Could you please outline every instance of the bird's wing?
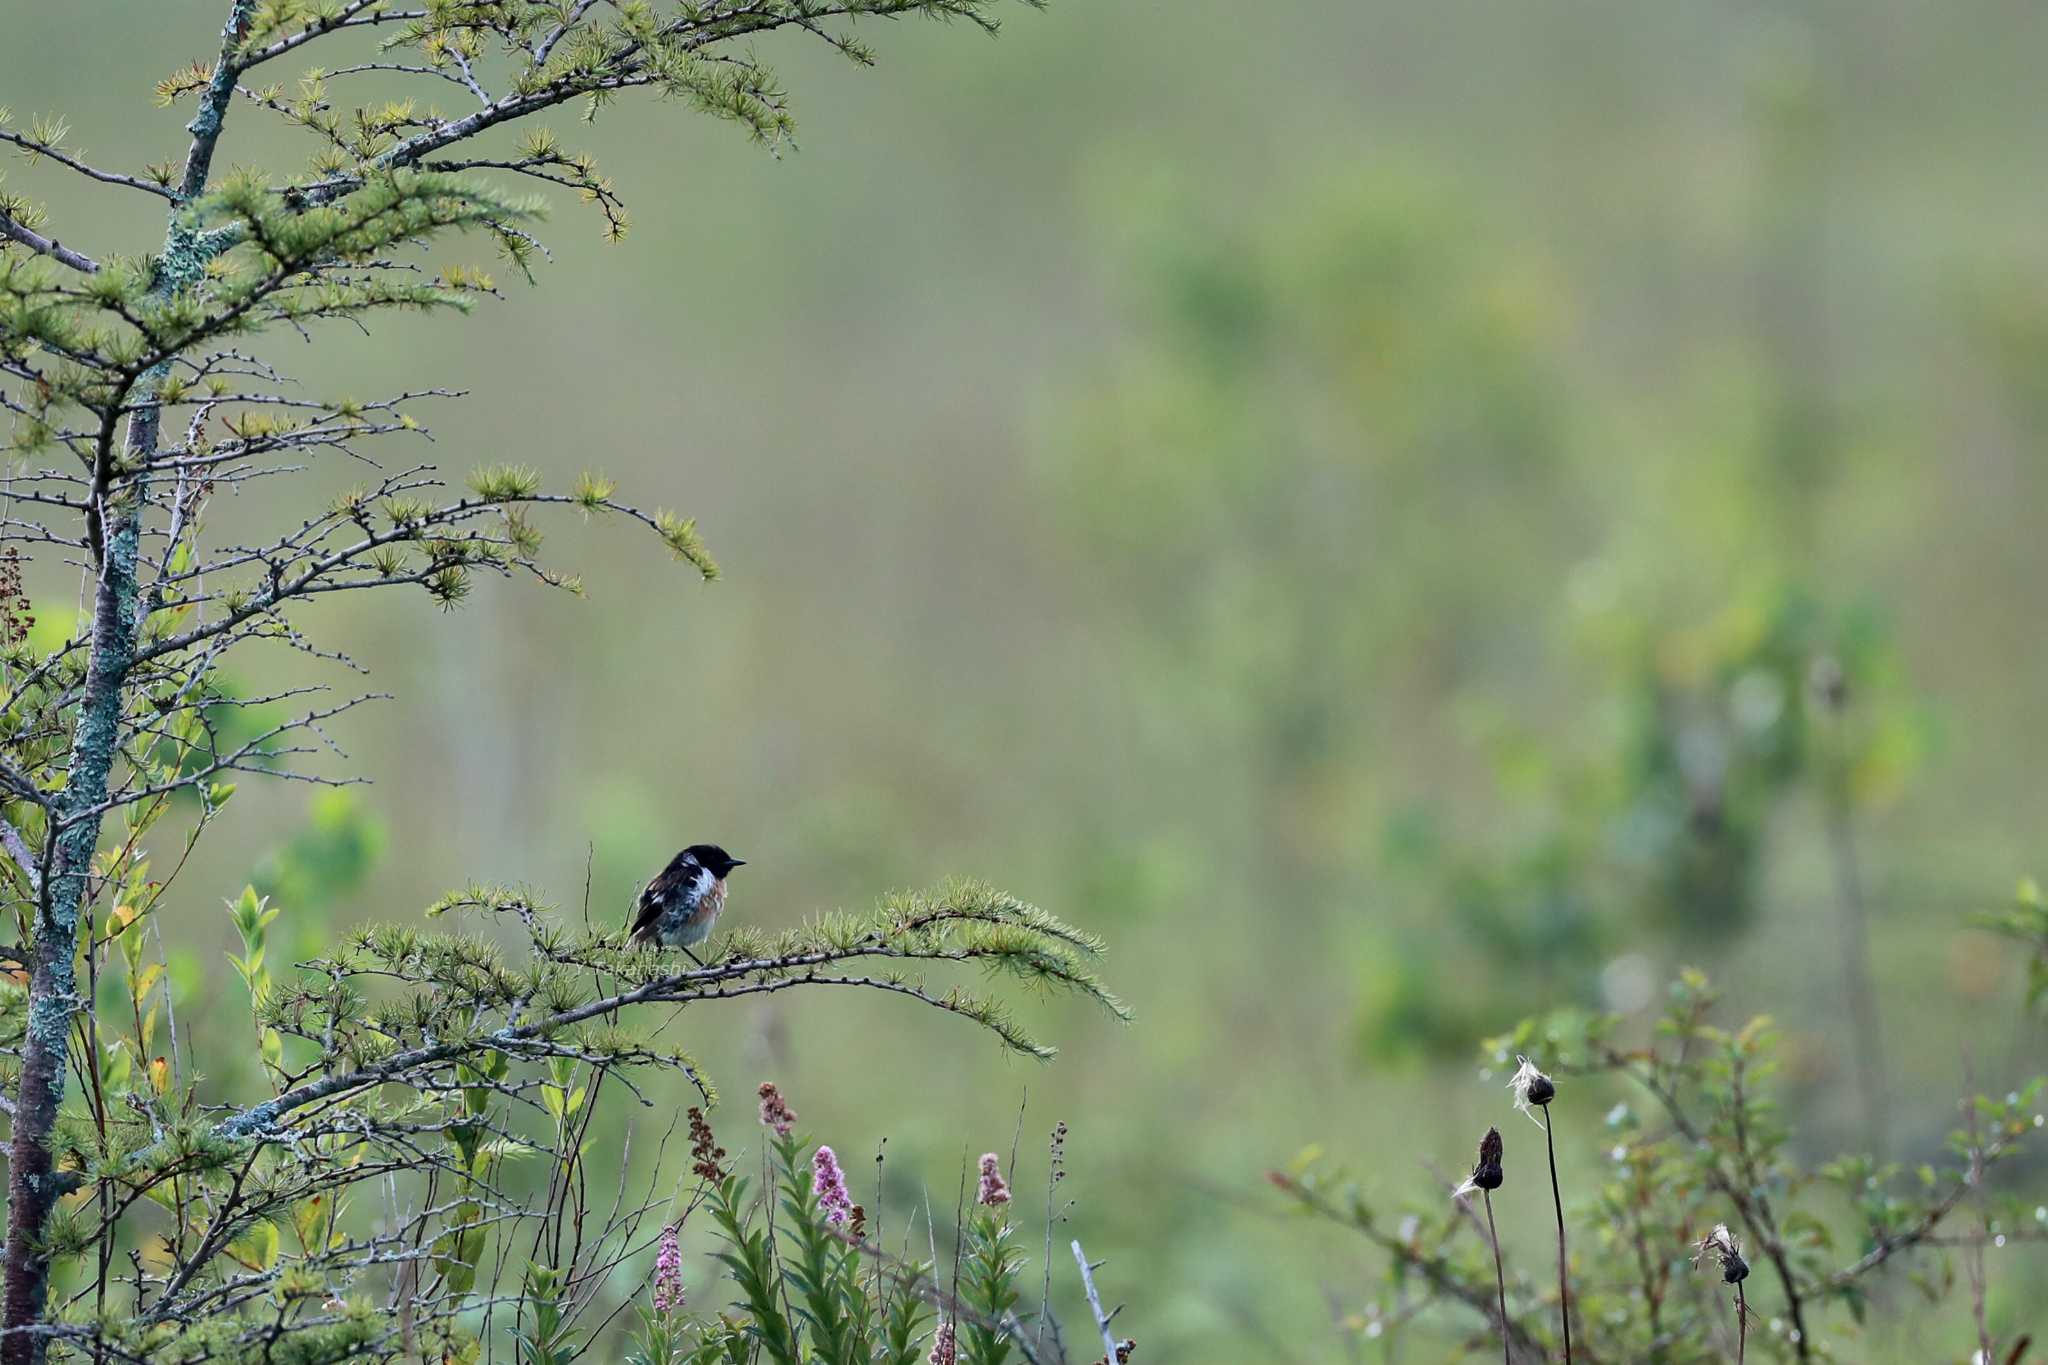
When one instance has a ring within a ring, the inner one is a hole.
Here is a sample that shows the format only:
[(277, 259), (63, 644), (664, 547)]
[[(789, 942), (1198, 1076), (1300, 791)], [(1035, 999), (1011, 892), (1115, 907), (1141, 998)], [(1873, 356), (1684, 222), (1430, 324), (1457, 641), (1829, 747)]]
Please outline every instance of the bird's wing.
[(643, 890), (637, 903), (635, 916), (628, 935), (637, 935), (653, 926), (670, 894), (680, 885), (686, 885), (695, 880), (701, 869), (693, 856), (680, 852)]

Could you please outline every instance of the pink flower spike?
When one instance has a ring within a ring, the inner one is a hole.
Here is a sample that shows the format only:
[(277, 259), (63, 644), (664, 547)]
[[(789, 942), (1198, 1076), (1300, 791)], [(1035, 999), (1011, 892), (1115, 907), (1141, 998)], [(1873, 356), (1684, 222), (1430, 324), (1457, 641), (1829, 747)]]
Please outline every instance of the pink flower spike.
[(678, 1229), (674, 1224), (664, 1228), (660, 1238), (653, 1283), (653, 1305), (657, 1313), (666, 1313), (681, 1308), (684, 1302)]
[(986, 1206), (998, 1206), (1009, 1203), (1011, 1197), (1008, 1187), (999, 1169), (998, 1158), (995, 1153), (987, 1153), (980, 1158), (979, 1171), (980, 1175), (977, 1202)]
[(843, 1173), (832, 1149), (828, 1146), (820, 1146), (813, 1157), (814, 1173), (813, 1188), (821, 1208), (825, 1211), (828, 1223), (835, 1226), (846, 1223), (852, 1215), (852, 1204)]
[(934, 1344), (927, 1358), (930, 1365), (957, 1365), (957, 1351), (954, 1328), (951, 1321), (946, 1321), (939, 1324), (934, 1337)]

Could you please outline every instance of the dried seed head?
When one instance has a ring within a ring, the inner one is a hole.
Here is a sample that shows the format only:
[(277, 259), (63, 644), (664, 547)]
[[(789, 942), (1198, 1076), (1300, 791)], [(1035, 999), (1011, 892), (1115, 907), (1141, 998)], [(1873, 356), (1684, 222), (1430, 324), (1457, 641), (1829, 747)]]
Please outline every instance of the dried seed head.
[(1698, 1242), (1694, 1262), (1695, 1268), (1710, 1254), (1714, 1255), (1721, 1265), (1725, 1284), (1738, 1284), (1748, 1277), (1751, 1268), (1740, 1252), (1740, 1242), (1724, 1224), (1716, 1224), (1712, 1231)]
[(1529, 1057), (1517, 1055), (1518, 1068), (1508, 1085), (1514, 1096), (1514, 1106), (1538, 1123), (1531, 1111), (1533, 1107), (1548, 1106), (1556, 1097), (1556, 1088), (1551, 1078), (1537, 1069)]
[(1479, 1188), (1489, 1190), (1500, 1188), (1504, 1179), (1502, 1161), (1504, 1150), (1504, 1142), (1497, 1128), (1490, 1127), (1480, 1143), (1477, 1162), (1472, 1177), (1473, 1184)]
[(712, 1184), (720, 1183), (727, 1174), (725, 1167), (726, 1152), (716, 1141), (707, 1119), (699, 1107), (691, 1107), (687, 1112), (692, 1145), (693, 1172), (702, 1179)]
[(760, 1122), (774, 1131), (778, 1137), (788, 1137), (793, 1129), (798, 1116), (782, 1096), (773, 1082), (763, 1082), (758, 1089)]
[(1477, 1161), (1468, 1180), (1453, 1193), (1453, 1197), (1461, 1199), (1475, 1190), (1491, 1191), (1501, 1187), (1504, 1179), (1502, 1162), (1504, 1146), (1502, 1137), (1497, 1128), (1490, 1127), (1480, 1141)]

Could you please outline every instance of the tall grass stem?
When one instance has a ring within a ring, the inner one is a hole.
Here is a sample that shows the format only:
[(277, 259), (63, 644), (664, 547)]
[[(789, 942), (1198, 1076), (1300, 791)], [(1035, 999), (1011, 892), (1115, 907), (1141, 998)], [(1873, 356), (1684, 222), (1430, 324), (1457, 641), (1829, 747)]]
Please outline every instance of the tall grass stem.
[(1487, 1227), (1493, 1250), (1496, 1267), (1500, 1328), (1502, 1339), (1504, 1365), (1512, 1365), (1509, 1321), (1505, 1304), (1505, 1284), (1501, 1250), (1491, 1202), (1490, 1190), (1481, 1190), (1487, 1216)]
[(1542, 1107), (1546, 1144), (1558, 1233), (1558, 1265), (1561, 1320), (1565, 1365), (1572, 1365), (1571, 1313), (1568, 1286), (1568, 1267), (1565, 1225), (1555, 1159), (1554, 1141), (1548, 1105)]

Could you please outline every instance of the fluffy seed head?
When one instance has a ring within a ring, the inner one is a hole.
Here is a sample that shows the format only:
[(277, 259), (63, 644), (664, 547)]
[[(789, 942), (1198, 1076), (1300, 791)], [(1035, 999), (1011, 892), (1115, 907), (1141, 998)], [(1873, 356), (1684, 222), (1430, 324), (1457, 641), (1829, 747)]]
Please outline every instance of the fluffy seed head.
[(1532, 1108), (1548, 1106), (1556, 1096), (1556, 1088), (1552, 1078), (1538, 1070), (1530, 1058), (1517, 1054), (1518, 1068), (1508, 1085), (1514, 1097), (1514, 1105), (1540, 1127), (1541, 1123), (1534, 1116)]
[(1747, 1278), (1751, 1268), (1741, 1254), (1740, 1242), (1724, 1224), (1718, 1224), (1696, 1244), (1697, 1250), (1693, 1262), (1696, 1268), (1709, 1254), (1715, 1256), (1721, 1266), (1725, 1284), (1738, 1284)]

